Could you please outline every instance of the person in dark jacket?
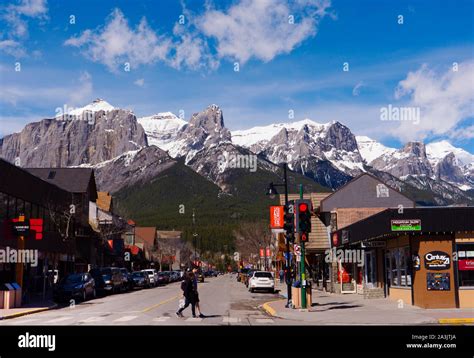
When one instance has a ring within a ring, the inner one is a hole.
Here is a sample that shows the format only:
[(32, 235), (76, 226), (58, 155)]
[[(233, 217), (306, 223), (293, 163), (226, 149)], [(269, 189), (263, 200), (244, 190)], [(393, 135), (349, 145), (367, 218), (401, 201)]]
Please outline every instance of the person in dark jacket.
[(193, 318), (196, 318), (196, 314), (195, 310), (196, 304), (196, 296), (194, 282), (194, 275), (192, 272), (188, 272), (185, 277), (184, 281), (182, 285), (183, 293), (184, 298), (185, 296), (185, 305), (176, 312), (177, 317), (183, 317), (182, 313), (190, 304), (191, 306), (192, 314)]

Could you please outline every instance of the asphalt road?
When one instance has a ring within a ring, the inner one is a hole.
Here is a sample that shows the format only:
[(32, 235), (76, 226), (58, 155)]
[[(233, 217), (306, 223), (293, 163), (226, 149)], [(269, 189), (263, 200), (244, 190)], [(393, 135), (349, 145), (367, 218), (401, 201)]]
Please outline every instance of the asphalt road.
[(164, 286), (108, 296), (76, 304), (75, 306), (68, 306), (4, 321), (0, 321), (0, 325), (144, 325), (255, 325), (290, 324), (292, 322), (271, 317), (267, 315), (258, 307), (262, 304), (279, 298), (279, 294), (265, 293), (250, 293), (243, 284), (236, 281), (235, 275), (225, 275), (215, 278), (206, 278), (206, 282), (199, 284), (200, 305), (205, 318), (192, 318), (190, 306), (183, 312), (184, 318), (177, 318), (175, 314), (182, 295), (179, 283), (174, 283)]

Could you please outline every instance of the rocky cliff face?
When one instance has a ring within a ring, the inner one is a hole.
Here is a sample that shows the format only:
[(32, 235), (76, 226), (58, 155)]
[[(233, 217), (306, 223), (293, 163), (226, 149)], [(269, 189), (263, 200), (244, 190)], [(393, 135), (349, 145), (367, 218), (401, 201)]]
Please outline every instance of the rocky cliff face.
[(425, 145), (420, 142), (409, 142), (401, 149), (387, 155), (384, 155), (372, 161), (370, 165), (379, 170), (387, 172), (399, 178), (409, 175), (425, 175), (429, 177), (433, 176), (433, 169), (427, 157)]
[(74, 115), (63, 117), (44, 119), (39, 122), (30, 123), (19, 133), (8, 135), (0, 141), (0, 157), (12, 162), (18, 163), (23, 167), (58, 167), (77, 166), (83, 164), (97, 164), (109, 160), (129, 151), (140, 149), (147, 146), (147, 138), (143, 129), (137, 122), (134, 114), (125, 110), (115, 109), (109, 111), (99, 110), (95, 112), (88, 112), (88, 116)]

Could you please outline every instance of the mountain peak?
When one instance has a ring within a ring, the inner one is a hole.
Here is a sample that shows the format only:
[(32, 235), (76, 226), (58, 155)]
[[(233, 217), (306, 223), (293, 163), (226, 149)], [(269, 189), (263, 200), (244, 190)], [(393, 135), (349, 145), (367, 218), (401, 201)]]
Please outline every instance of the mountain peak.
[(412, 154), (418, 157), (426, 158), (426, 148), (424, 142), (413, 141), (411, 142), (406, 143), (402, 150), (404, 152), (408, 154)]
[(97, 98), (92, 102), (85, 106), (80, 108), (76, 108), (70, 111), (68, 114), (73, 115), (79, 115), (83, 113), (85, 111), (89, 111), (94, 112), (103, 111), (107, 112), (112, 110), (117, 109), (109, 103), (103, 99)]

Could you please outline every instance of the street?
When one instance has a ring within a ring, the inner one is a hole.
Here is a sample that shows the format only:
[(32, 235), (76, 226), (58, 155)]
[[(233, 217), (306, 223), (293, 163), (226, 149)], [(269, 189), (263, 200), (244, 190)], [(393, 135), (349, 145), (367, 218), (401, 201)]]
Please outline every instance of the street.
[[(0, 325), (164, 325), (265, 325), (279, 323), (284, 320), (272, 318), (264, 313), (258, 306), (266, 302), (275, 300), (279, 298), (279, 294), (261, 293), (249, 293), (244, 285), (236, 281), (235, 275), (225, 275), (214, 278), (206, 278), (205, 283), (199, 283), (200, 305), (205, 318), (192, 318), (190, 306), (183, 313), (185, 317), (179, 318), (175, 315), (182, 293), (179, 282), (153, 288), (103, 297), (78, 303), (74, 306), (67, 306), (31, 315), (0, 321)], [(291, 322), (285, 320), (285, 324)]]

